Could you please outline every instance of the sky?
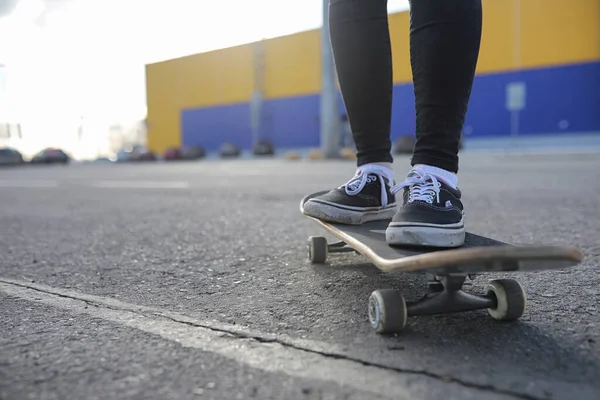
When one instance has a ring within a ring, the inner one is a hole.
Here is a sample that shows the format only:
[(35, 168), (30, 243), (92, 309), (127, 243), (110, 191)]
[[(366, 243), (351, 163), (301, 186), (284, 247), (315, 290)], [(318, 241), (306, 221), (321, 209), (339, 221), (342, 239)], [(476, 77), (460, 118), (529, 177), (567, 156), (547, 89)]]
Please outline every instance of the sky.
[[(72, 124), (83, 116), (86, 121), (96, 121), (98, 125), (139, 120), (146, 116), (144, 65), (150, 63), (196, 53), (317, 28), (322, 25), (322, 0), (42, 0), (0, 0), (0, 63), (7, 67), (0, 69), (0, 119), (22, 120), (31, 130), (60, 135), (61, 127)], [(408, 9), (408, 0), (388, 0), (388, 12), (395, 12)]]

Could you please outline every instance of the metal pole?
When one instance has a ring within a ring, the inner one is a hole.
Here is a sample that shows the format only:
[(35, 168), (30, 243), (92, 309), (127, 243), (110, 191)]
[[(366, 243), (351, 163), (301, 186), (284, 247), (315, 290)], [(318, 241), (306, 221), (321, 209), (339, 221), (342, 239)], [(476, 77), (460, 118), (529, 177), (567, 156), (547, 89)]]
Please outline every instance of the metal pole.
[(261, 121), (262, 103), (264, 88), (264, 57), (263, 42), (262, 39), (254, 44), (254, 89), (252, 93), (251, 104), (251, 119), (252, 141), (252, 147), (253, 149), (261, 138)]
[[(513, 64), (515, 69), (519, 72), (521, 71), (521, 0), (514, 0), (513, 3), (514, 12), (513, 41)], [(510, 147), (514, 148), (516, 143), (516, 139), (519, 135), (520, 123), (520, 110), (511, 110), (511, 134)]]
[(321, 60), (322, 78), (321, 105), (320, 110), (321, 147), (326, 158), (339, 158), (341, 125), (341, 119), (338, 101), (338, 96), (335, 83), (334, 63), (329, 34), (329, 0), (322, 0), (323, 16), (323, 21), (321, 35), (321, 48), (322, 62)]

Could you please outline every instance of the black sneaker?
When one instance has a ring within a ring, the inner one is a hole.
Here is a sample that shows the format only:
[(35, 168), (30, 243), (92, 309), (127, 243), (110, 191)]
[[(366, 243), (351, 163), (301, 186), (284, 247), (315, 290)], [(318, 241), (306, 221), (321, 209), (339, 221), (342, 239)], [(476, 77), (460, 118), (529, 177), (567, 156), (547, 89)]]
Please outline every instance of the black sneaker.
[(463, 205), (461, 201), (461, 192), (439, 181), (432, 175), (412, 170), (405, 181), (393, 187), (391, 190), (394, 194), (404, 188), (403, 204), (393, 218), (386, 231), (386, 240), (389, 245), (409, 245), (439, 247), (458, 247), (464, 244), (465, 234)]
[(397, 207), (396, 196), (389, 191), (394, 184), (392, 171), (384, 167), (376, 165), (366, 165), (357, 169), (355, 176), (344, 185), (307, 201), (303, 207), (303, 214), (328, 222), (356, 225), (375, 220), (390, 219), (395, 214)]

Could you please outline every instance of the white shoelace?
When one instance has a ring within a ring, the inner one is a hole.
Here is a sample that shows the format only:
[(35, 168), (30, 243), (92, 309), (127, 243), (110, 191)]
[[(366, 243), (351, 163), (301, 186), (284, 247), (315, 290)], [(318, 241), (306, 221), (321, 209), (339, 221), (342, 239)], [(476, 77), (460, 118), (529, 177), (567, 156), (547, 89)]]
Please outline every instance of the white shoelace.
[(414, 175), (410, 175), (402, 182), (392, 187), (390, 191), (394, 194), (406, 187), (409, 187), (409, 196), (408, 203), (413, 202), (418, 200), (427, 202), (432, 205), (434, 198), (439, 202), (439, 194), (441, 185), (435, 177), (429, 174), (422, 174), (422, 176)]
[(369, 165), (357, 169), (356, 174), (344, 185), (346, 193), (351, 196), (360, 193), (366, 184), (375, 180), (376, 178), (371, 175), (377, 176), (381, 184), (381, 198), (382, 206), (387, 206), (389, 201), (388, 199), (385, 179), (390, 186), (394, 184), (393, 175), (387, 168), (376, 165)]

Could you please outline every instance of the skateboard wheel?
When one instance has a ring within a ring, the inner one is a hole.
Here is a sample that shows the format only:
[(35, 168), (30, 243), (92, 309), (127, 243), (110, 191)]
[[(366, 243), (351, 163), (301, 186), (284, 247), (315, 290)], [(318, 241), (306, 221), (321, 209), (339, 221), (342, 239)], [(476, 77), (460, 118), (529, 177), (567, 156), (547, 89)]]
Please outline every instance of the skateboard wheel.
[(372, 293), (369, 299), (369, 304), (368, 311), (370, 324), (376, 332), (382, 334), (397, 333), (403, 330), (407, 322), (407, 308), (405, 300), (399, 290), (389, 289), (384, 290), (377, 290)]
[(510, 279), (500, 279), (490, 281), (486, 289), (486, 296), (493, 296), (496, 300), (496, 307), (487, 309), (488, 313), (495, 319), (501, 321), (512, 321), (518, 319), (524, 314), (526, 307), (526, 294), (523, 288), (516, 280)]
[(309, 239), (309, 260), (313, 263), (323, 263), (326, 261), (328, 253), (328, 245), (326, 237), (319, 237), (311, 236)]

